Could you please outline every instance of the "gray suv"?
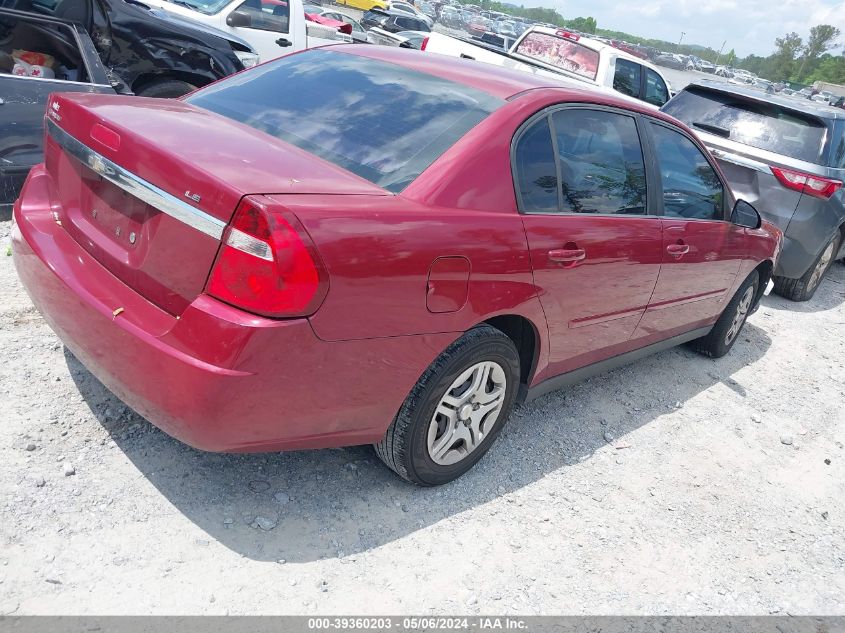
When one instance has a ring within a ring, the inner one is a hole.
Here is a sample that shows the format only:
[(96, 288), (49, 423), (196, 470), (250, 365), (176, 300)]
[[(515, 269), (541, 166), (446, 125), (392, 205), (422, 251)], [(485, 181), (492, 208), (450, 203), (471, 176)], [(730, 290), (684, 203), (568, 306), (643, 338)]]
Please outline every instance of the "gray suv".
[(795, 301), (805, 301), (811, 298), (834, 260), (845, 257), (845, 188), (845, 111), (802, 99), (769, 94), (755, 89), (716, 82), (705, 81), (690, 84), (663, 106), (662, 111), (682, 121), (695, 131), (716, 158), (737, 197), (748, 201), (767, 219), (781, 228), (785, 235), (783, 251), (774, 273), (775, 293)]

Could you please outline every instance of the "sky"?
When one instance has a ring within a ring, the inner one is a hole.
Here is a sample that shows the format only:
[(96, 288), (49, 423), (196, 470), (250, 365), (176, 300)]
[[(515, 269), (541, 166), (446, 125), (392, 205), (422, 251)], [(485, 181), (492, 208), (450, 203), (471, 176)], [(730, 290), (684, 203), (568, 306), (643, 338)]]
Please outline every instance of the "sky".
[[(509, 0), (517, 5), (553, 7), (567, 19), (580, 16), (596, 18), (599, 28), (618, 30), (641, 36), (677, 42), (684, 31), (683, 42), (708, 46), (718, 51), (726, 40), (725, 52), (733, 48), (740, 58), (752, 54), (767, 56), (773, 52), (775, 38), (793, 30), (806, 40), (812, 26), (823, 23), (835, 25), (845, 34), (845, 0), (636, 0), (632, 2), (622, 2), (618, 0)], [(845, 43), (844, 35), (839, 37), (839, 42)]]

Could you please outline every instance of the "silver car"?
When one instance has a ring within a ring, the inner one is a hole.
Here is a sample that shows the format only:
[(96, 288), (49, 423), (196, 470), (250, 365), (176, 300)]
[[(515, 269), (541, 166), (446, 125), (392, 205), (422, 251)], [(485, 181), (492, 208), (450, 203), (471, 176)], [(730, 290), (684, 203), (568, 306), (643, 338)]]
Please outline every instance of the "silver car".
[(812, 297), (832, 263), (845, 255), (845, 129), (845, 111), (809, 101), (769, 94), (756, 89), (715, 82), (696, 82), (686, 87), (662, 107), (662, 111), (679, 119), (695, 131), (717, 159), (735, 194), (753, 205), (767, 219), (781, 228), (785, 235), (783, 251), (774, 272), (775, 292), (793, 301), (806, 301)]

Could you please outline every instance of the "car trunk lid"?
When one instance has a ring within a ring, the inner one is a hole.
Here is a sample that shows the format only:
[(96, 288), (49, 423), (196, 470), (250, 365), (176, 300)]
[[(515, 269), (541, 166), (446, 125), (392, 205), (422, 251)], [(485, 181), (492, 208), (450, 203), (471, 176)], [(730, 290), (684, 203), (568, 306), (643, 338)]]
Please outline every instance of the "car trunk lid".
[(176, 316), (203, 290), (226, 226), (244, 195), (281, 193), (388, 194), (383, 189), (313, 155), (249, 127), (182, 102), (128, 97), (102, 97), (79, 95), (54, 95), (48, 107), (45, 161), (55, 186), (54, 215), (71, 236), (109, 271), (154, 304)]

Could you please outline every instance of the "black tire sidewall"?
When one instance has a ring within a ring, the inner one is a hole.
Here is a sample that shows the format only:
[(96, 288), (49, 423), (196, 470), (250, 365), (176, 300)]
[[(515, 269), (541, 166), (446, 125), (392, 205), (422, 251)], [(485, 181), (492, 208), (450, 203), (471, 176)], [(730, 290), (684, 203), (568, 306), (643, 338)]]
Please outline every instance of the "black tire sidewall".
[[(805, 288), (805, 292), (807, 300), (812, 297), (821, 285), (823, 280), (835, 261), (840, 245), (841, 234), (836, 234), (827, 241), (818, 256), (814, 261), (812, 266), (808, 270), (802, 278)], [(831, 258), (826, 267), (820, 274), (818, 281), (814, 287), (810, 287), (809, 283), (825, 252), (831, 244), (835, 244)]]
[[(442, 367), (429, 378), (411, 414), (412, 419), (409, 431), (405, 465), (412, 479), (424, 485), (439, 485), (455, 479), (470, 469), (485, 455), (509, 417), (518, 389), (520, 372), (518, 354), (510, 339), (503, 335), (492, 337), (483, 337), (457, 349), (446, 357)], [(450, 466), (437, 465), (428, 454), (427, 439), (429, 425), (437, 406), (446, 390), (459, 375), (469, 367), (484, 360), (498, 363), (504, 370), (507, 376), (507, 384), (504, 404), (494, 427), (477, 449), (463, 460)]]
[[(759, 275), (755, 270), (745, 281), (737, 291), (715, 325), (712, 335), (714, 336), (714, 345), (713, 350), (714, 356), (719, 357), (726, 355), (737, 341), (752, 311), (754, 303), (754, 299), (759, 291)], [(754, 289), (751, 303), (738, 332), (729, 343), (725, 343), (725, 337), (729, 329), (735, 315), (738, 304), (751, 285)]]
[(159, 80), (145, 86), (138, 92), (138, 96), (154, 98), (177, 98), (196, 90), (196, 87), (184, 81), (172, 79)]

